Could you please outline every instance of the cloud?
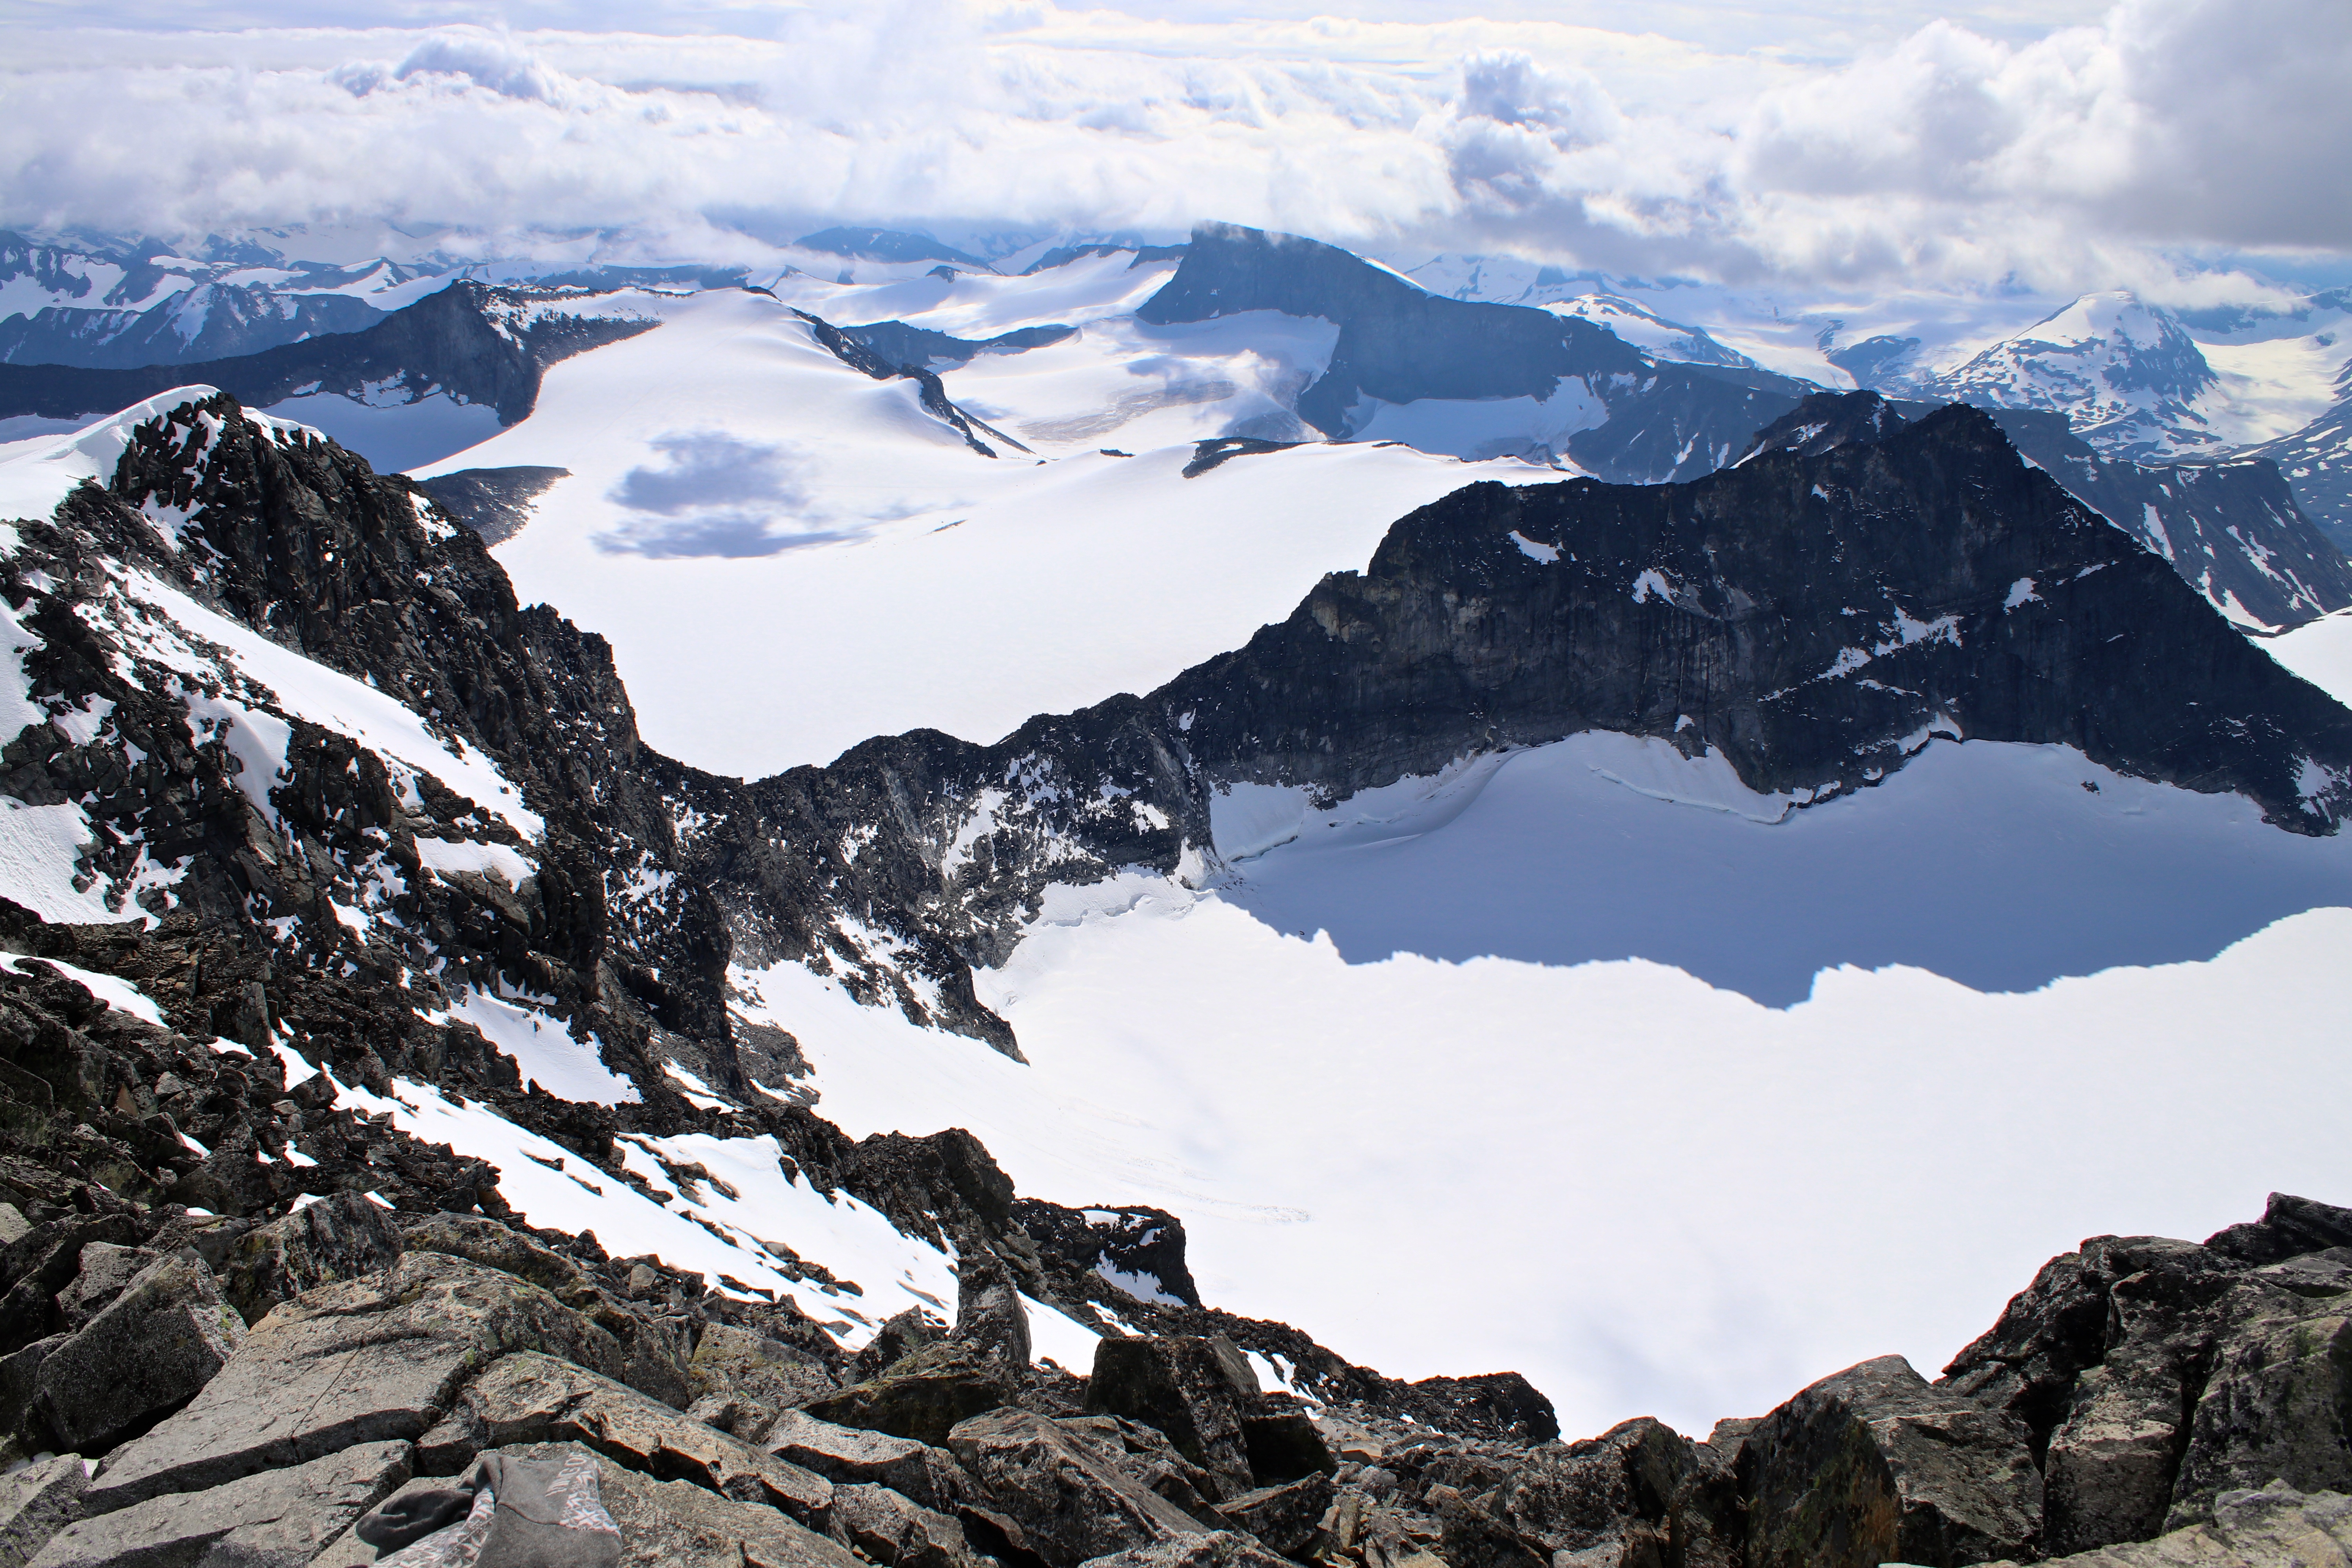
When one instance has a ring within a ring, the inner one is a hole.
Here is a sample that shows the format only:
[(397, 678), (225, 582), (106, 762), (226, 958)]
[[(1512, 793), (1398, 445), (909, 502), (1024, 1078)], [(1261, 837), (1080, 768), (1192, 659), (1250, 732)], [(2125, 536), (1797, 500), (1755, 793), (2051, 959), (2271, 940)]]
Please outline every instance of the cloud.
[(716, 430), (668, 434), (649, 443), (663, 461), (630, 468), (606, 497), (630, 515), (596, 542), (605, 552), (658, 558), (757, 557), (845, 537), (842, 532), (805, 526), (814, 519), (814, 497), (802, 479), (799, 457), (778, 445), (751, 442)]
[(1827, 64), (1538, 21), (1202, 21), (942, 0), (866, 5), (815, 0), (805, 7), (712, 12), (699, 26), (752, 17), (767, 36), (324, 27), (231, 34), (19, 31), (0, 93), (0, 125), (15, 154), (0, 171), (0, 224), (181, 236), (383, 223), (465, 254), (530, 244), (741, 259), (768, 237), (840, 222), (926, 226), (948, 238), (1110, 230), (1178, 232), (1208, 216), (1293, 230), (1399, 258), (1494, 248), (1617, 272), (1691, 275), (1772, 289), (2162, 287), (2186, 258), (2265, 247), (2352, 254), (2352, 8), (2285, 0), (2126, 0), (2095, 24), (2023, 38), (1935, 21)]

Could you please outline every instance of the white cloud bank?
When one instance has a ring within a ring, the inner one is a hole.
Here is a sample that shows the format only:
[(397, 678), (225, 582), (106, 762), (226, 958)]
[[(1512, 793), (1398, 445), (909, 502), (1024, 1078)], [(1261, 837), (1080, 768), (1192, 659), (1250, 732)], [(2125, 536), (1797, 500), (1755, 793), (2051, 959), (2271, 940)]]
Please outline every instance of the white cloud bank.
[(971, 239), (1016, 231), (1181, 230), (1206, 216), (1277, 226), (1385, 253), (1502, 249), (1609, 271), (1702, 275), (1737, 283), (2008, 287), (2045, 294), (2120, 284), (2178, 297), (2183, 260), (2263, 252), (2351, 253), (2352, 8), (2288, 0), (2126, 0), (2096, 22), (2016, 43), (1939, 20), (1828, 66), (1545, 21), (1173, 21), (1050, 4), (817, 4), (756, 13), (765, 37), (316, 26), (208, 33), (17, 26), (0, 79), (0, 223), (189, 237), (294, 225), (438, 236), (449, 248), (511, 249), (524, 232), (593, 251), (625, 231), (640, 248), (719, 258), (835, 221), (921, 226)]

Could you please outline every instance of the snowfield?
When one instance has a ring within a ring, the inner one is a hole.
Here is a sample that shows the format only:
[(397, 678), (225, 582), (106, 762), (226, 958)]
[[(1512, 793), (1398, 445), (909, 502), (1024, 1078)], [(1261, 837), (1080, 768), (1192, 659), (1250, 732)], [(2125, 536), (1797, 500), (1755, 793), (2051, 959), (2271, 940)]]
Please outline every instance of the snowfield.
[(852, 1133), (969, 1127), (1029, 1194), (1066, 1204), (1154, 1203), (1181, 1215), (1205, 1300), (1300, 1324), (1348, 1357), (1404, 1377), (1517, 1368), (1553, 1398), (1571, 1436), (1647, 1412), (1696, 1435), (1864, 1357), (1899, 1351), (1931, 1376), (2050, 1256), (2098, 1231), (2198, 1237), (2257, 1212), (2270, 1189), (2338, 1193), (2352, 1184), (2337, 1059), (2352, 1015), (2352, 847), (2265, 827), (2242, 803), (2114, 778), (2063, 749), (1943, 744), (1881, 786), (1769, 824), (1735, 810), (1704, 775), (1671, 800), (1612, 778), (1640, 743), (1598, 735), (1460, 772), (1442, 788), (1263, 850), (1206, 892), (1144, 875), (1055, 894), (1007, 965), (981, 980), (1034, 1066), (854, 1004), (829, 982), (790, 964), (740, 978), (754, 1014), (791, 1026), (814, 1064), (821, 1111)]
[[(1195, 445), (1274, 406), (1264, 388), (1305, 373), (1234, 348), (1245, 333), (1223, 321), (1165, 331), (1156, 342), (1131, 319), (1026, 353), (983, 356), (945, 376), (948, 392), (1045, 451), (984, 457), (919, 405), (913, 381), (875, 381), (842, 363), (779, 301), (754, 291), (645, 298), (664, 326), (554, 366), (531, 418), (421, 473), (475, 468), (544, 464), (572, 471), (545, 492), (529, 526), (495, 550), (524, 601), (543, 600), (611, 641), (648, 743), (693, 765), (748, 778), (829, 759), (866, 737), (926, 727), (991, 742), (1029, 718), (1151, 688), (1285, 616), (1327, 571), (1360, 569), (1393, 519), (1467, 483), (1557, 481), (1562, 472), (1507, 460), (1472, 465), (1401, 447), (1318, 444), (1232, 458), (1186, 479)], [(960, 279), (825, 290), (866, 311), (876, 295), (906, 308), (950, 294), (919, 325), (943, 321), (971, 334), (1036, 324), (1009, 309), (1005, 279)], [(1117, 405), (1112, 395), (1139, 400), (1118, 425), (1051, 442), (1033, 426)], [(1328, 353), (1328, 330), (1292, 322), (1299, 354)], [(1217, 401), (1185, 401), (1204, 376), (1231, 391)], [(1100, 286), (1133, 291), (1121, 257)], [(1204, 349), (1199, 359), (1167, 353), (1178, 339)]]

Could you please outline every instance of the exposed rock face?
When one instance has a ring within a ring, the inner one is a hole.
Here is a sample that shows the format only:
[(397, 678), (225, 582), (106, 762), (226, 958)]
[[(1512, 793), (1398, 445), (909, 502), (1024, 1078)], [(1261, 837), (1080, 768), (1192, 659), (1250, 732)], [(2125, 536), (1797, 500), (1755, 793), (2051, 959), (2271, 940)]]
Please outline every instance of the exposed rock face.
[(992, 1255), (983, 1255), (968, 1261), (959, 1279), (959, 1302), (954, 1338), (985, 1363), (995, 1367), (1008, 1383), (1025, 1377), (1032, 1360), (1032, 1342), (1027, 1312), (1010, 1271)]
[(322, 391), (357, 397), (372, 384), (378, 402), (395, 385), (412, 401), (436, 390), (495, 408), (502, 424), (513, 425), (531, 412), (545, 368), (572, 354), (649, 330), (656, 321), (617, 306), (601, 317), (593, 310), (546, 310), (546, 304), (577, 295), (459, 281), (356, 331), (334, 332), (232, 358), (115, 370), (53, 364), (0, 363), (0, 416), (31, 414), (58, 418), (109, 413), (176, 387), (198, 384), (218, 387), (248, 405), (266, 406), (305, 392)]
[(1694, 478), (1728, 461), (1756, 429), (1795, 405), (1803, 384), (1767, 373), (1656, 362), (1589, 321), (1527, 307), (1439, 297), (1342, 250), (1297, 237), (1211, 223), (1196, 228), (1176, 274), (1137, 313), (1147, 323), (1192, 321), (1260, 309), (1334, 321), (1340, 330), (1329, 365), (1298, 399), (1298, 416), (1334, 439), (1356, 436), (1378, 406), (1426, 399), (1584, 398), (1593, 405), (1588, 426), (1565, 436), (1565, 456), (1610, 479), (1639, 483)]
[(464, 470), (417, 481), (417, 486), (444, 513), (476, 532), (487, 545), (496, 545), (514, 536), (529, 522), (536, 499), (557, 480), (570, 476), (570, 470), (553, 467), (517, 466)]
[(1335, 1493), (1328, 1477), (1318, 1472), (1300, 1479), (1245, 1491), (1216, 1506), (1218, 1514), (1280, 1555), (1301, 1559), (1316, 1541), (1322, 1519), (1331, 1506)]
[(2237, 456), (2242, 459), (2267, 460), (2276, 465), (2302, 510), (2338, 548), (2352, 551), (2352, 398), (2346, 397), (2299, 431), (2242, 449)]
[(2305, 1495), (2278, 1479), (2260, 1489), (2225, 1492), (2216, 1500), (2212, 1520), (2148, 1540), (2114, 1545), (2050, 1561), (2074, 1568), (2337, 1568), (2352, 1560), (2352, 1499), (2333, 1491)]
[(0, 1568), (20, 1568), (72, 1519), (88, 1477), (79, 1455), (68, 1454), (34, 1461), (0, 1477)]
[(1871, 1361), (1815, 1384), (1768, 1416), (1748, 1438), (1741, 1467), (1751, 1479), (1747, 1558), (1749, 1568), (1869, 1568), (1891, 1561), (1937, 1567), (2036, 1553), (2043, 1491), (2021, 1422), (1929, 1386), (1900, 1356)]
[(687, 1368), (688, 1387), (698, 1398), (722, 1393), (764, 1405), (772, 1410), (780, 1410), (828, 1395), (838, 1388), (838, 1381), (814, 1355), (747, 1330), (721, 1323), (704, 1327)]
[(795, 1409), (781, 1412), (759, 1441), (768, 1452), (840, 1484), (884, 1486), (932, 1510), (948, 1511), (976, 1495), (971, 1479), (946, 1450), (885, 1433), (838, 1426)]
[(1690, 1443), (1654, 1420), (1640, 1419), (1621, 1425), (1599, 1437), (1566, 1445), (1549, 1443), (1535, 1447), (1502, 1486), (1495, 1511), (1520, 1533), (1554, 1553), (1596, 1568), (1626, 1568), (1666, 1563), (1673, 1551), (1672, 1510), (1677, 1493), (1695, 1466)]
[(1078, 1271), (1097, 1273), (1130, 1297), (1198, 1307), (1202, 1302), (1185, 1260), (1185, 1232), (1181, 1219), (1166, 1211), (1140, 1206), (1070, 1208), (1024, 1199), (1013, 1211), (1047, 1260)]

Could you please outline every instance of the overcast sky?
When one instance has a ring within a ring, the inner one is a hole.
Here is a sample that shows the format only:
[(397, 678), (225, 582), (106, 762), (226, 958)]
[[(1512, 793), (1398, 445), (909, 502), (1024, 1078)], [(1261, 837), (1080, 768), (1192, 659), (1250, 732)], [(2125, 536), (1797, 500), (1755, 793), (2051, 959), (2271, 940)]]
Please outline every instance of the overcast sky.
[(384, 222), (464, 250), (540, 246), (724, 258), (752, 242), (838, 221), (928, 226), (947, 237), (1130, 229), (1176, 232), (1210, 216), (1291, 229), (1392, 257), (1494, 249), (1636, 275), (1684, 274), (1773, 289), (2008, 289), (2038, 295), (2121, 285), (2185, 300), (2245, 288), (2182, 272), (2237, 259), (2325, 276), (2352, 249), (2352, 6), (2336, 0), (2141, 0), (1935, 6), (1916, 0), (1633, 4), (1633, 0), (1363, 0), (1339, 22), (1307, 0), (1126, 0), (1115, 9), (1059, 8), (1050, 0), (815, 0), (794, 5), (706, 1), (224, 0), (201, 10), (143, 0), (0, 0), (8, 47), (0, 52), (0, 224), (190, 236), (301, 224), (364, 239)]

